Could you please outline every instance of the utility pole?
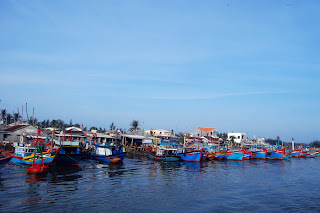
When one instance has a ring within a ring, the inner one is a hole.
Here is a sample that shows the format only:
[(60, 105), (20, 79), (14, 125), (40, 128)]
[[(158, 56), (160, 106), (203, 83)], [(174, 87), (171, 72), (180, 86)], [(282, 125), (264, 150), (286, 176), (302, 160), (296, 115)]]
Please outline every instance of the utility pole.
[(29, 120), (27, 106), (27, 102), (26, 104), (26, 109), (27, 121), (27, 125), (29, 122)]
[(35, 126), (35, 122), (34, 111), (34, 106), (33, 109), (33, 117), (32, 115), (33, 121), (33, 126)]

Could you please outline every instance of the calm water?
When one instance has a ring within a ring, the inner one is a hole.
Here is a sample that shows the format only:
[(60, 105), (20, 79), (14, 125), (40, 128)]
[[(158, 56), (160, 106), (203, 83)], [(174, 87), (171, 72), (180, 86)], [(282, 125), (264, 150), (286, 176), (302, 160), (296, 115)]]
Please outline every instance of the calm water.
[(320, 159), (292, 159), (285, 161), (271, 161), (259, 160), (239, 162), (206, 162), (200, 165), (196, 163), (164, 163), (156, 162), (144, 159), (125, 159), (124, 164), (119, 166), (99, 164), (90, 160), (82, 161), (78, 167), (53, 167), (47, 175), (28, 175), (26, 168), (12, 164), (8, 164), (0, 170), (0, 212), (29, 212), (33, 211), (68, 212), (74, 211), (83, 212), (236, 212), (320, 212)]

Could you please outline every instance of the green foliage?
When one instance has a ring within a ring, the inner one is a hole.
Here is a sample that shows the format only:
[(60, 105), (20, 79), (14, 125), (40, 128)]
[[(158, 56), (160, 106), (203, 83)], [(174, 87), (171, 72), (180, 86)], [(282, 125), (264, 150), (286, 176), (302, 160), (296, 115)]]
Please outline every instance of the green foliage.
[(137, 120), (133, 120), (130, 125), (131, 125), (131, 128), (128, 130), (131, 132), (135, 131), (140, 130), (139, 125), (139, 121)]
[(316, 140), (317, 141), (313, 141), (312, 143), (310, 143), (311, 148), (312, 147), (320, 148), (320, 141)]
[(97, 130), (97, 127), (92, 126), (90, 129), (90, 131), (93, 130)]
[(116, 125), (115, 127), (114, 122), (112, 122), (109, 127), (111, 131), (115, 130), (116, 129)]

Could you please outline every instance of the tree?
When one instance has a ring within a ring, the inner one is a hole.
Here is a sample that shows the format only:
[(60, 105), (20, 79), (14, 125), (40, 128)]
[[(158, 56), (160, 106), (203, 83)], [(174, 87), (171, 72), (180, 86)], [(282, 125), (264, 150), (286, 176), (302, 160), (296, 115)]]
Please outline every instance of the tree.
[(130, 125), (131, 125), (131, 128), (128, 130), (132, 132), (135, 131), (140, 130), (139, 126), (138, 128), (139, 124), (139, 121), (135, 120), (133, 120)]
[(315, 147), (320, 148), (320, 141), (316, 140), (317, 141), (313, 141), (310, 145), (311, 147)]
[(15, 121), (18, 122), (19, 121), (21, 117), (18, 113), (14, 113), (14, 115), (13, 116)]
[(50, 127), (56, 127), (56, 120), (52, 120), (50, 123)]
[(111, 131), (115, 130), (116, 129), (116, 125), (115, 127), (114, 122), (112, 122), (109, 127)]
[(13, 119), (13, 116), (10, 114), (6, 114), (7, 125), (9, 122), (9, 124), (12, 123)]
[(1, 109), (1, 117), (3, 122), (5, 122), (6, 118), (7, 111), (5, 110), (7, 109), (3, 109), (2, 111)]
[(92, 130), (97, 130), (97, 128), (93, 126), (90, 128), (90, 132)]

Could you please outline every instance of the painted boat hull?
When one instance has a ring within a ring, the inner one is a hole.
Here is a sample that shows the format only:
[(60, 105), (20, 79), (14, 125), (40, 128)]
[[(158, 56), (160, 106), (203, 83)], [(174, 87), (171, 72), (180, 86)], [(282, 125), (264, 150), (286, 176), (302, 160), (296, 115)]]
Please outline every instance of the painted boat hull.
[(51, 164), (56, 158), (59, 152), (59, 148), (57, 149), (56, 149), (47, 153), (48, 154), (43, 154), (43, 158), (41, 159), (38, 155), (38, 154), (34, 157), (35, 156), (31, 156), (23, 157), (14, 155), (12, 156), (12, 160), (14, 163), (21, 164), (32, 165), (33, 163), (38, 164), (39, 164), (43, 161), (44, 164)]
[(301, 152), (300, 154), (300, 158), (316, 158), (319, 154), (320, 153), (315, 153)]
[(224, 157), (223, 158), (223, 159), (233, 161), (243, 161), (244, 151), (240, 151), (242, 150), (238, 151), (227, 151)]
[(191, 162), (200, 162), (202, 159), (203, 154), (202, 151), (197, 151), (189, 153), (178, 154), (178, 155), (182, 161)]
[(180, 157), (178, 156), (157, 156), (150, 152), (147, 152), (148, 156), (152, 159), (157, 161), (161, 161), (172, 162), (180, 160)]
[(125, 152), (123, 152), (121, 153), (110, 155), (109, 156), (103, 155), (93, 154), (91, 155), (92, 159), (105, 162), (109, 163), (111, 158), (112, 158), (116, 157), (121, 159), (122, 162), (126, 156), (127, 153)]
[(12, 156), (7, 156), (5, 157), (0, 159), (0, 169), (4, 167), (12, 158)]
[(298, 158), (299, 156), (299, 152), (300, 154), (299, 150), (298, 152), (295, 151), (291, 153), (291, 157), (293, 157)]
[(208, 159), (211, 160), (222, 160), (225, 155), (226, 152), (211, 152), (213, 153), (209, 153), (207, 156)]
[(55, 161), (57, 165), (79, 165), (80, 159), (81, 161), (82, 155), (80, 154), (72, 154), (68, 155), (66, 154), (62, 154), (58, 153), (60, 154), (58, 155), (56, 160)]
[(267, 154), (267, 150), (260, 150), (258, 151), (254, 151), (251, 156), (251, 159), (266, 159)]
[(251, 151), (247, 152), (245, 152), (243, 156), (243, 160), (250, 160), (251, 156)]
[(285, 149), (279, 149), (281, 150), (276, 150), (269, 153), (267, 155), (266, 159), (273, 160), (283, 160), (284, 155), (285, 151)]
[[(58, 148), (60, 148), (59, 153), (56, 160), (56, 164), (63, 166), (66, 165), (78, 165), (82, 157), (82, 155), (78, 146), (70, 146), (62, 145)], [(69, 143), (73, 143), (75, 142), (71, 142)], [(63, 142), (66, 143), (66, 141)], [(76, 142), (75, 144), (77, 144)]]

